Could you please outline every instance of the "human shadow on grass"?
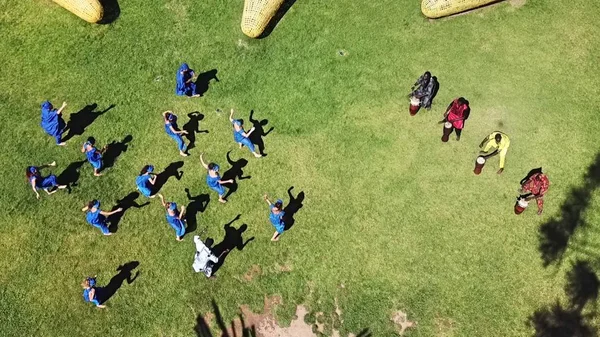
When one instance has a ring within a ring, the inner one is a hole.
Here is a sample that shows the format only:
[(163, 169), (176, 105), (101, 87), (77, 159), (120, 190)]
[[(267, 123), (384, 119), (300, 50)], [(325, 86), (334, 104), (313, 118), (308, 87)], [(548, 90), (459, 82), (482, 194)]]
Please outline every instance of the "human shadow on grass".
[(217, 333), (213, 334), (210, 327), (210, 322), (207, 322), (203, 315), (197, 315), (196, 324), (194, 328), (197, 337), (257, 337), (256, 329), (254, 325), (248, 326), (245, 321), (242, 314), (238, 314), (239, 324), (236, 325), (232, 320), (231, 324), (231, 328), (228, 329), (220, 310), (214, 299), (212, 299), (212, 305), (215, 319), (216, 319), (217, 326), (220, 331)]
[(206, 209), (210, 200), (209, 194), (200, 194), (196, 196), (192, 196), (189, 189), (185, 188), (186, 195), (189, 201), (190, 201), (186, 209), (186, 215), (185, 215), (187, 227), (186, 228), (186, 234), (193, 232), (197, 229), (197, 217), (198, 213), (203, 213)]
[(285, 213), (283, 217), (284, 226), (285, 230), (289, 230), (294, 225), (295, 221), (294, 216), (303, 206), (302, 202), (304, 201), (305, 195), (302, 190), (296, 197), (293, 196), (292, 191), (294, 187), (292, 186), (287, 190), (290, 200), (284, 208)]
[(113, 167), (116, 160), (122, 153), (127, 151), (128, 147), (128, 143), (132, 141), (133, 137), (130, 135), (126, 135), (122, 141), (113, 141), (106, 146), (106, 150), (103, 155), (103, 170), (109, 168)]
[(261, 39), (269, 36), (281, 20), (286, 14), (296, 1), (297, 0), (284, 0), (283, 3), (269, 22), (265, 28), (263, 32), (258, 38)]
[(103, 15), (102, 19), (97, 24), (108, 24), (113, 22), (119, 17), (120, 13), (120, 7), (117, 0), (99, 0), (99, 1), (103, 8)]
[(210, 83), (210, 81), (214, 79), (217, 82), (219, 82), (219, 78), (218, 80), (217, 75), (218, 70), (217, 69), (213, 69), (199, 74), (197, 77), (195, 84), (196, 84), (196, 93), (202, 96), (208, 91)]
[(251, 179), (251, 176), (244, 177), (243, 169), (248, 163), (247, 159), (241, 158), (237, 161), (233, 161), (230, 156), (231, 151), (228, 151), (226, 156), (228, 162), (232, 167), (223, 173), (222, 180), (229, 180), (231, 179), (235, 182), (231, 183), (223, 184), (228, 190), (224, 198), (227, 199), (231, 195), (237, 191), (238, 187), (237, 180)]
[(83, 160), (81, 161), (76, 161), (71, 163), (58, 175), (57, 180), (58, 184), (63, 185), (67, 185), (67, 189), (68, 193), (71, 193), (73, 187), (78, 185), (78, 181), (80, 177), (80, 170), (82, 166), (87, 160)]
[(133, 283), (139, 275), (139, 271), (136, 271), (135, 276), (132, 275), (133, 270), (139, 266), (139, 261), (132, 261), (122, 265), (117, 268), (118, 273), (112, 277), (109, 283), (105, 286), (100, 288), (98, 292), (98, 298), (100, 303), (103, 303), (110, 299), (121, 287), (125, 281), (129, 284)]
[(63, 141), (66, 141), (77, 135), (82, 135), (87, 127), (91, 125), (98, 117), (115, 107), (115, 104), (111, 105), (104, 110), (100, 111), (95, 111), (97, 107), (97, 103), (94, 103), (86, 106), (78, 112), (71, 114), (69, 120), (67, 124), (68, 131), (67, 135), (63, 139)]
[(584, 183), (580, 186), (572, 188), (566, 200), (561, 207), (561, 212), (559, 216), (553, 216), (551, 219), (540, 226), (538, 235), (540, 243), (539, 248), (544, 266), (548, 266), (553, 263), (561, 261), (570, 239), (575, 232), (577, 228), (585, 226), (585, 221), (583, 216), (590, 204), (594, 191), (600, 187), (600, 153), (598, 153), (593, 163), (588, 168), (587, 172), (584, 177)]
[(157, 193), (166, 183), (171, 177), (175, 177), (179, 181), (183, 175), (183, 171), (179, 172), (178, 170), (183, 167), (184, 163), (183, 161), (178, 161), (169, 164), (164, 170), (156, 175), (156, 180), (153, 186), (153, 194)]
[(264, 129), (268, 123), (268, 119), (258, 120), (254, 119), (254, 110), (251, 110), (250, 113), (249, 120), (253, 125), (254, 131), (250, 135), (249, 140), (258, 147), (258, 152), (263, 156), (268, 155), (264, 151), (265, 147), (263, 138), (267, 136), (272, 130), (273, 132), (274, 127), (271, 127), (266, 133)]
[[(213, 275), (217, 272), (224, 263), (227, 257), (232, 251), (234, 249), (241, 251), (245, 248), (248, 243), (254, 240), (254, 236), (245, 241), (243, 240), (243, 234), (247, 229), (247, 224), (243, 224), (238, 228), (233, 227), (232, 224), (241, 218), (241, 214), (238, 214), (233, 220), (223, 226), (225, 233), (225, 235), (222, 241), (211, 248), (212, 251), (215, 256), (221, 256), (218, 262), (213, 265)], [(207, 239), (207, 241), (212, 241), (212, 239)]]
[(182, 129), (188, 133), (185, 135), (189, 142), (187, 149), (189, 150), (195, 147), (196, 137), (196, 133), (209, 133), (209, 130), (200, 130), (200, 121), (204, 120), (204, 115), (197, 111), (188, 114), (189, 119), (187, 123), (183, 125)]
[(142, 204), (138, 204), (136, 201), (140, 195), (138, 191), (133, 191), (123, 198), (116, 201), (116, 205), (110, 210), (113, 211), (119, 208), (122, 208), (122, 211), (113, 214), (108, 216), (107, 220), (110, 224), (109, 229), (111, 233), (116, 233), (118, 230), (118, 226), (120, 221), (127, 211), (131, 208), (141, 208), (146, 206), (150, 204), (148, 201)]

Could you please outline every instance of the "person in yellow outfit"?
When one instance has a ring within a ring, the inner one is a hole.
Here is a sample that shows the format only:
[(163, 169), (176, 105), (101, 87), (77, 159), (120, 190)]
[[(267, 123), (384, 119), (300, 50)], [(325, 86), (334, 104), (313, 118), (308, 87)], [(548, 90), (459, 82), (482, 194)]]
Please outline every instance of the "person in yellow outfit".
[[(495, 131), (481, 141), (480, 147), (483, 151), (480, 151), (480, 156), (484, 157), (487, 161), (487, 158), (500, 154), (498, 175), (502, 173), (504, 169), (505, 159), (508, 148), (510, 145), (510, 141), (507, 135), (499, 131)], [(489, 150), (493, 150), (491, 154)]]

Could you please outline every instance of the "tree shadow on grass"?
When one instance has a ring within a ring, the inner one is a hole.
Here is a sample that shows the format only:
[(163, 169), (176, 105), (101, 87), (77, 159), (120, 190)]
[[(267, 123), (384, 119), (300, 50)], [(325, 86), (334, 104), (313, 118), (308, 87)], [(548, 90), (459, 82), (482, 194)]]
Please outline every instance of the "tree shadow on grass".
[(190, 201), (186, 209), (186, 215), (185, 215), (187, 227), (186, 228), (186, 234), (193, 232), (197, 229), (197, 214), (205, 211), (210, 200), (209, 194), (200, 194), (196, 196), (192, 196), (189, 189), (185, 187), (185, 191), (188, 199)]
[(98, 298), (100, 303), (104, 303), (112, 297), (122, 285), (125, 280), (130, 285), (139, 275), (139, 271), (136, 271), (135, 276), (132, 276), (132, 271), (139, 266), (139, 261), (132, 261), (120, 266), (116, 269), (119, 273), (112, 277), (109, 283), (105, 286), (100, 288), (98, 292)]
[(228, 151), (226, 156), (228, 162), (232, 167), (223, 173), (222, 180), (229, 180), (231, 179), (235, 182), (222, 185), (228, 189), (228, 190), (224, 198), (227, 199), (231, 195), (237, 191), (238, 187), (237, 180), (251, 179), (251, 176), (244, 177), (243, 169), (248, 163), (247, 159), (242, 158), (236, 161), (233, 161), (230, 156), (231, 151)]
[(118, 141), (113, 141), (109, 144), (107, 146), (106, 150), (103, 155), (103, 169), (111, 168), (114, 164), (116, 160), (122, 153), (127, 151), (128, 147), (128, 143), (132, 141), (133, 137), (130, 135), (126, 135), (122, 141), (116, 142)]
[(294, 4), (297, 0), (285, 0), (281, 6), (277, 11), (271, 20), (270, 20), (262, 34), (257, 38), (261, 39), (270, 35), (275, 28), (290, 9)]
[(183, 125), (182, 129), (188, 133), (185, 135), (189, 142), (187, 149), (189, 150), (195, 147), (196, 137), (196, 133), (209, 133), (209, 130), (200, 130), (200, 121), (204, 120), (204, 115), (197, 111), (188, 114), (189, 120), (186, 124)]
[(69, 120), (67, 124), (68, 131), (67, 135), (63, 139), (63, 141), (66, 141), (77, 135), (82, 135), (87, 127), (91, 125), (98, 117), (115, 107), (115, 104), (111, 105), (104, 110), (100, 111), (95, 111), (97, 107), (97, 103), (94, 103), (86, 106), (78, 112), (71, 114)]
[(162, 172), (157, 174), (155, 183), (153, 186), (153, 194), (157, 193), (166, 183), (171, 177), (175, 177), (179, 181), (183, 175), (183, 171), (179, 172), (178, 170), (184, 165), (184, 161), (178, 161), (169, 164)]
[(265, 132), (264, 128), (268, 123), (268, 119), (258, 120), (254, 119), (254, 110), (251, 110), (249, 120), (253, 125), (254, 131), (250, 135), (249, 140), (258, 147), (258, 152), (263, 156), (268, 155), (264, 151), (265, 146), (263, 138), (267, 136), (272, 130), (273, 132), (274, 127), (272, 127), (267, 131)]
[(535, 331), (533, 336), (538, 337), (596, 337), (596, 329), (587, 322), (590, 317), (583, 315), (581, 311), (563, 307), (558, 301), (552, 305), (540, 309), (528, 318), (528, 325), (534, 329)]
[(247, 229), (247, 224), (243, 224), (238, 228), (233, 227), (232, 224), (241, 218), (241, 214), (238, 214), (233, 220), (223, 226), (225, 233), (225, 235), (222, 241), (211, 248), (212, 251), (215, 256), (221, 256), (218, 262), (213, 265), (213, 275), (217, 272), (224, 263), (228, 255), (235, 249), (242, 251), (248, 243), (254, 240), (254, 236), (244, 242), (243, 234)]
[(136, 199), (141, 195), (136, 191), (129, 193), (129, 194), (123, 198), (116, 201), (117, 204), (110, 210), (113, 211), (119, 208), (122, 208), (122, 211), (109, 216), (108, 216), (107, 220), (110, 224), (109, 229), (111, 233), (115, 233), (118, 231), (118, 227), (119, 223), (127, 210), (131, 208), (141, 208), (146, 206), (150, 204), (150, 202), (146, 202), (142, 204), (137, 204)]
[(568, 245), (570, 239), (575, 232), (577, 228), (586, 226), (583, 217), (585, 212), (589, 206), (593, 192), (600, 187), (600, 153), (598, 153), (593, 164), (589, 167), (585, 176), (583, 185), (572, 189), (561, 208), (561, 212), (559, 216), (555, 216), (545, 223), (540, 226), (538, 235), (540, 240), (539, 247), (544, 266), (548, 266), (553, 263), (561, 261)]
[(290, 200), (284, 208), (285, 213), (283, 217), (284, 226), (285, 230), (289, 230), (295, 223), (294, 215), (300, 210), (303, 206), (302, 202), (304, 201), (305, 195), (302, 190), (296, 197), (293, 196), (292, 191), (294, 187), (292, 185), (288, 190), (288, 196)]
[(231, 323), (231, 328), (228, 329), (219, 308), (214, 299), (213, 298), (212, 304), (214, 315), (220, 332), (215, 334), (211, 333), (210, 325), (202, 315), (198, 315), (196, 321), (197, 322), (194, 331), (198, 337), (218, 337), (216, 336), (225, 337), (257, 337), (255, 325), (247, 326), (244, 320), (243, 315), (239, 314), (238, 319), (239, 317), (240, 324), (237, 330), (233, 321)]
[(67, 185), (68, 192), (71, 193), (72, 186), (77, 186), (80, 175), (80, 169), (86, 160), (76, 161), (69, 164), (66, 169), (59, 174), (57, 178), (57, 182), (61, 185)]
[(103, 8), (104, 12), (102, 19), (97, 23), (102, 24), (108, 24), (113, 22), (119, 17), (120, 13), (120, 7), (117, 0), (99, 0), (99, 1)]

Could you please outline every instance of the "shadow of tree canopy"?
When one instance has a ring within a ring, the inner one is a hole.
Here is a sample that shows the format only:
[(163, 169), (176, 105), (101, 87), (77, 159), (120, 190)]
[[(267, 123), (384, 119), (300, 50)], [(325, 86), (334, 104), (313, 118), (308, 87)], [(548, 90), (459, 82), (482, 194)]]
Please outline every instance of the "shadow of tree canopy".
[(600, 153), (598, 153), (594, 161), (588, 168), (587, 172), (584, 177), (584, 183), (580, 186), (572, 189), (561, 208), (561, 212), (559, 216), (552, 217), (549, 221), (541, 225), (539, 231), (539, 248), (544, 266), (546, 267), (553, 263), (561, 261), (570, 239), (575, 232), (577, 228), (585, 226), (585, 222), (583, 218), (585, 212), (589, 206), (593, 192), (600, 187)]
[(197, 323), (194, 328), (195, 332), (198, 337), (218, 337), (216, 336), (225, 337), (256, 337), (256, 329), (254, 325), (248, 326), (240, 313), (238, 316), (240, 321), (240, 325), (239, 329), (235, 329), (234, 321), (229, 325), (233, 328), (228, 329), (220, 310), (214, 299), (213, 298), (212, 303), (213, 310), (217, 324), (220, 333), (214, 334), (211, 332), (210, 325), (202, 315), (198, 315), (197, 319)]
[(597, 330), (587, 323), (588, 317), (584, 316), (580, 310), (565, 308), (558, 302), (550, 306), (537, 310), (533, 315), (529, 317), (528, 324), (535, 329), (534, 337), (595, 337)]

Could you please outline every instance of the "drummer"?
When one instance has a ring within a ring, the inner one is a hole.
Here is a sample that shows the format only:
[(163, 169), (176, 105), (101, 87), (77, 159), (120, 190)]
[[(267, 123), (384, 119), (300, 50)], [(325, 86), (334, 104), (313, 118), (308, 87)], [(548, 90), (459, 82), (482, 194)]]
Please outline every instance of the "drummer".
[(432, 77), (431, 72), (427, 71), (422, 75), (421, 75), (412, 87), (412, 91), (410, 95), (411, 98), (416, 98), (420, 100), (420, 106), (428, 110), (431, 109), (431, 105), (437, 89), (438, 84), (435, 76)]
[[(507, 135), (502, 132), (498, 131), (494, 131), (482, 141), (479, 147), (483, 149), (480, 151), (480, 155), (487, 160), (487, 158), (500, 154), (499, 167), (498, 174), (502, 173), (504, 169), (505, 159), (508, 148), (510, 145), (510, 141)], [(494, 150), (491, 153), (490, 150)]]
[(461, 133), (464, 126), (464, 122), (468, 119), (470, 112), (469, 102), (463, 97), (459, 97), (451, 102), (443, 116), (444, 116), (444, 122), (448, 122), (452, 124), (452, 129), (454, 129), (449, 132), (456, 131), (456, 140), (459, 141), (460, 139)]
[(543, 198), (549, 187), (549, 179), (545, 174), (540, 171), (539, 173), (536, 173), (529, 177), (526, 181), (522, 182), (521, 188), (519, 192), (525, 195), (520, 196), (528, 201), (534, 199), (536, 200), (538, 208), (538, 215), (541, 215), (543, 211), (543, 206), (544, 202)]

